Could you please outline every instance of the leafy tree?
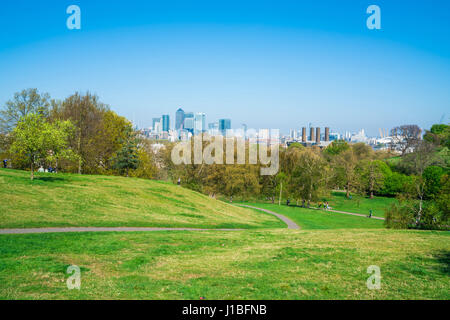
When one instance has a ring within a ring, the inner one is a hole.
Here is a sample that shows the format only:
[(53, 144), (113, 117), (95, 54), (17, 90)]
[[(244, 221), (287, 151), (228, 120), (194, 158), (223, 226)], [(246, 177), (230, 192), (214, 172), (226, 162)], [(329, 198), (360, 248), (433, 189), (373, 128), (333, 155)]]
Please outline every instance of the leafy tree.
[(292, 173), (291, 184), (293, 186), (292, 194), (308, 201), (308, 206), (311, 201), (318, 200), (326, 186), (326, 163), (319, 151), (311, 148), (308, 148), (302, 151)]
[(411, 179), (410, 176), (397, 172), (392, 172), (392, 174), (386, 174), (383, 187), (379, 192), (382, 195), (391, 196), (395, 196), (403, 192), (404, 192), (405, 188), (406, 185), (411, 183)]
[(122, 174), (126, 173), (126, 175), (128, 178), (130, 169), (132, 170), (137, 169), (139, 164), (136, 138), (134, 133), (130, 130), (127, 134), (127, 137), (125, 141), (123, 141), (123, 145), (112, 160), (113, 164), (113, 168), (117, 170)]
[(68, 139), (73, 130), (73, 125), (68, 121), (50, 123), (44, 119), (42, 115), (31, 113), (21, 118), (12, 133), (13, 137), (13, 142), (10, 151), (20, 155), (25, 159), (30, 166), (31, 172), (31, 180), (34, 180), (34, 171), (36, 164), (44, 160), (52, 160), (64, 158), (72, 158), (76, 156), (69, 147), (68, 149)]
[(360, 180), (361, 178), (360, 184), (363, 188), (368, 191), (371, 199), (374, 197), (374, 193), (382, 189), (384, 185), (385, 177), (390, 171), (389, 167), (383, 162), (379, 160), (362, 160), (359, 164)]
[(350, 149), (350, 147), (348, 143), (344, 140), (335, 140), (326, 148), (325, 148), (324, 152), (326, 155), (335, 156), (345, 151)]
[(440, 167), (436, 166), (428, 166), (424, 171), (423, 176), (425, 180), (425, 197), (429, 199), (433, 199), (439, 192), (441, 188), (441, 179), (444, 174), (444, 170)]
[(49, 113), (50, 101), (50, 96), (46, 93), (40, 94), (36, 88), (22, 90), (22, 91), (14, 94), (14, 98), (6, 102), (6, 104), (2, 110), (0, 110), (0, 132), (6, 133), (12, 131), (22, 117), (32, 113), (42, 115), (43, 117), (47, 117)]
[(356, 167), (358, 163), (358, 160), (352, 148), (342, 152), (333, 158), (332, 164), (334, 171), (334, 180), (336, 184), (340, 186), (344, 186), (346, 193), (346, 197), (349, 198), (350, 196), (350, 192), (359, 190), (359, 182), (358, 175), (356, 171)]
[(431, 142), (442, 147), (445, 147), (450, 148), (450, 126), (445, 124), (436, 124), (432, 126), (430, 130), (426, 132), (424, 136), (424, 140)]

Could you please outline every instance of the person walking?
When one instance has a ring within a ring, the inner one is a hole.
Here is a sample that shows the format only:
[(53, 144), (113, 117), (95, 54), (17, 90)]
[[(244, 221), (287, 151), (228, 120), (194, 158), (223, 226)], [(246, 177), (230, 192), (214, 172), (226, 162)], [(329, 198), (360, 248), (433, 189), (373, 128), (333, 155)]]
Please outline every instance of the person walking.
[(290, 199), (288, 197), (286, 204), (287, 202), (287, 206), (289, 206), (290, 202)]
[(372, 216), (372, 212), (373, 214), (372, 209), (369, 210), (369, 214), (368, 218), (371, 218)]
[(6, 168), (7, 168), (7, 161), (9, 160), (5, 159), (3, 161), (3, 167)]

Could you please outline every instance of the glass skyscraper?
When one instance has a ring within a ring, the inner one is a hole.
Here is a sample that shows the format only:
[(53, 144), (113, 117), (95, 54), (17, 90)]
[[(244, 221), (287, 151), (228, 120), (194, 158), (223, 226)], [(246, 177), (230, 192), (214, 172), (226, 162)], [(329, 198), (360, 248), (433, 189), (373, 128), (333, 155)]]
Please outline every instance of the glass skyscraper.
[(203, 113), (196, 113), (194, 119), (194, 134), (198, 134), (203, 132), (206, 131), (206, 115)]
[(183, 128), (184, 123), (185, 115), (184, 111), (180, 108), (176, 111), (175, 126), (175, 130), (179, 130)]
[(225, 136), (226, 135), (226, 131), (227, 129), (231, 129), (231, 120), (229, 119), (219, 119), (219, 130), (221, 133), (221, 134)]
[(164, 132), (168, 132), (170, 128), (170, 119), (169, 115), (163, 115), (162, 118), (162, 131)]

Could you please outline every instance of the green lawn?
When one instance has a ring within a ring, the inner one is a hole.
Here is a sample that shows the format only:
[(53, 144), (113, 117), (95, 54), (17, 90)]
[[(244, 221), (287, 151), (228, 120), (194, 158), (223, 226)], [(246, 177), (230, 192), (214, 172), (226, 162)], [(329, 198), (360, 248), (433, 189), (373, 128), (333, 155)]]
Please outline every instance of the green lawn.
[[(0, 169), (0, 228), (60, 226), (165, 226), (170, 227), (245, 228), (250, 230), (232, 231), (191, 231), (75, 233), (14, 235), (0, 235), (0, 299), (200, 299), (309, 299), (450, 299), (450, 232), (384, 230), (382, 221), (337, 213), (260, 203), (253, 205), (286, 215), (300, 225), (301, 230), (288, 230), (283, 223), (271, 215), (225, 203), (168, 183), (138, 179), (104, 176), (94, 176), (38, 174), (35, 181), (31, 183), (27, 172)], [(65, 282), (68, 277), (66, 270), (71, 264), (81, 267), (81, 290), (68, 290)], [(366, 288), (367, 268), (372, 265), (380, 266), (382, 279), (380, 291)], [(357, 212), (348, 204), (349, 211)]]
[[(358, 229), (294, 230), (281, 229), (277, 230), (262, 229), (244, 231), (164, 232), (142, 233), (94, 233), (11, 235), (0, 235), (0, 299), (198, 299), (202, 297), (210, 299), (450, 299), (450, 279), (449, 275), (450, 243), (449, 232), (403, 231)], [(70, 264), (81, 267), (81, 290), (68, 290), (65, 282), (68, 276), (65, 272)], [(381, 290), (370, 290), (366, 287), (367, 267), (377, 265), (381, 270)]]
[(352, 199), (347, 199), (345, 192), (332, 192), (332, 196), (326, 199), (331, 207), (336, 210), (363, 214), (368, 215), (370, 210), (372, 210), (374, 216), (384, 217), (385, 209), (389, 207), (393, 203), (397, 201), (395, 198), (381, 197), (375, 197), (372, 199), (363, 196), (352, 194)]
[(295, 222), (303, 229), (342, 229), (383, 228), (383, 221), (375, 219), (371, 219), (363, 217), (349, 215), (340, 213), (336, 213), (328, 211), (308, 209), (299, 207), (274, 204), (262, 203), (251, 203), (245, 202), (244, 204), (266, 209), (285, 215)]
[(34, 181), (30, 181), (28, 172), (16, 170), (0, 169), (0, 228), (61, 227), (85, 226), (100, 227), (126, 226), (143, 227), (185, 227), (208, 228), (281, 228), (286, 226), (272, 215), (258, 213), (253, 210), (237, 207), (169, 183), (142, 179), (107, 176), (38, 173)]

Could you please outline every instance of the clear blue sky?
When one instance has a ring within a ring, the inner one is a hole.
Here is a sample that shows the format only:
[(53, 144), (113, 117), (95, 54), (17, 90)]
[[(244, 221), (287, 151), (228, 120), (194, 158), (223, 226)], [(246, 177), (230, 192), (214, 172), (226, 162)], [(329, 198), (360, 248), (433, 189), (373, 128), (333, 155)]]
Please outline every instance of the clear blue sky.
[[(173, 118), (176, 108), (207, 113), (207, 123), (223, 117), (232, 119), (233, 128), (245, 123), (251, 128), (278, 128), (285, 132), (311, 123), (315, 126), (330, 126), (337, 131), (367, 129), (370, 134), (376, 135), (380, 127), (387, 128), (406, 123), (416, 123), (425, 128), (439, 121), (444, 112), (448, 123), (450, 112), (450, 1), (377, 1), (299, 1), (215, 1), (134, 1), (17, 0), (0, 2), (0, 106), (12, 97), (14, 92), (31, 87), (50, 93), (52, 97), (62, 99), (76, 91), (95, 93), (116, 112), (144, 126), (150, 125), (152, 117), (167, 113)], [(368, 30), (366, 26), (366, 9), (371, 3), (381, 7), (382, 30)], [(82, 18), (81, 30), (67, 30), (66, 25), (66, 8), (72, 4), (80, 5)]]

